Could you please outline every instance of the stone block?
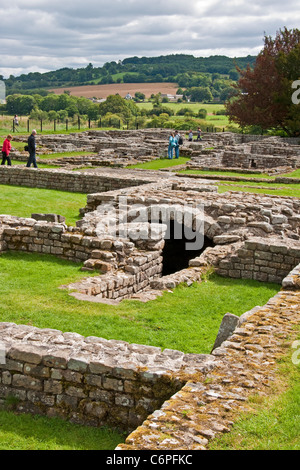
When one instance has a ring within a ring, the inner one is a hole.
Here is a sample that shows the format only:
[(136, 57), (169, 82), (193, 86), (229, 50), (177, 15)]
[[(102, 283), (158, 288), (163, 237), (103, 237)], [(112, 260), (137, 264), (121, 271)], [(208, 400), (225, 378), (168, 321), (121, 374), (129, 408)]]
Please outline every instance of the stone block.
[(223, 318), (214, 344), (212, 350), (212, 351), (217, 348), (232, 335), (239, 322), (239, 317), (230, 313), (226, 313)]
[(12, 380), (12, 385), (15, 387), (19, 387), (23, 388), (27, 390), (36, 390), (41, 391), (43, 388), (43, 384), (41, 380), (32, 377), (19, 374), (14, 374)]

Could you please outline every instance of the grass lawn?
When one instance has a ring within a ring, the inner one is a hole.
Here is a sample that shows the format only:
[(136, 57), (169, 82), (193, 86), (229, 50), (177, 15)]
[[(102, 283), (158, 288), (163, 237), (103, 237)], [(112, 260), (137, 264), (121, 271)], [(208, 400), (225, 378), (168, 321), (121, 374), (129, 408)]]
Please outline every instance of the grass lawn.
[(69, 225), (75, 225), (76, 221), (80, 219), (79, 213), (79, 209), (86, 205), (86, 195), (79, 193), (71, 193), (62, 191), (4, 185), (0, 185), (1, 198), (0, 201), (0, 214), (7, 214), (22, 217), (30, 217), (32, 213), (52, 213), (59, 214), (66, 217), (66, 223)]
[(113, 450), (117, 445), (125, 440), (125, 436), (121, 433), (105, 428), (97, 428), (82, 426), (61, 420), (57, 418), (48, 418), (40, 416), (21, 415), (6, 411), (0, 411), (0, 450), (103, 450)]
[(180, 350), (189, 353), (209, 353), (215, 340), (223, 315), (228, 312), (239, 315), (257, 305), (263, 305), (280, 289), (278, 284), (264, 284), (254, 281), (227, 279), (214, 275), (206, 282), (196, 283), (190, 287), (180, 286), (172, 292), (164, 292), (163, 296), (147, 303), (125, 300), (116, 306), (80, 301), (69, 295), (67, 290), (58, 288), (86, 276), (80, 269), (80, 265), (56, 258), (52, 256), (16, 252), (1, 254), (0, 259), (0, 321), (14, 322), (20, 324), (29, 324), (42, 328), (54, 328), (63, 331), (73, 331), (85, 336), (96, 336), (108, 339), (117, 339), (129, 342)]
[(300, 169), (298, 169), (294, 171), (283, 175), (279, 175), (281, 176), (284, 176), (296, 178), (300, 178)]
[[(55, 328), (64, 332), (71, 331), (87, 336), (97, 336), (106, 338), (181, 350), (187, 353), (209, 353), (214, 342), (223, 315), (228, 312), (239, 315), (257, 305), (264, 305), (281, 287), (275, 284), (263, 284), (255, 281), (226, 279), (213, 274), (206, 282), (194, 284), (190, 287), (179, 286), (172, 292), (165, 292), (162, 297), (148, 303), (126, 300), (115, 306), (83, 302), (68, 295), (68, 291), (58, 287), (83, 277), (79, 265), (47, 255), (8, 252), (0, 256), (0, 321), (14, 322), (18, 324), (28, 324), (42, 328)], [(94, 429), (78, 426), (55, 419), (49, 419), (42, 417), (18, 416), (10, 412), (0, 411), (0, 449), (113, 449), (119, 443), (124, 441), (124, 436), (104, 429)]]
[(215, 176), (241, 177), (248, 178), (260, 178), (273, 179), (276, 177), (274, 176), (269, 176), (268, 174), (264, 173), (259, 174), (257, 173), (248, 173), (238, 172), (218, 170), (182, 170), (177, 173), (191, 175)]
[(177, 159), (173, 158), (173, 159), (164, 158), (158, 159), (148, 162), (137, 164), (126, 167), (130, 169), (135, 168), (139, 168), (147, 170), (159, 170), (165, 168), (169, 168), (174, 167), (185, 164), (189, 161), (189, 158), (185, 157), (180, 157)]
[(247, 182), (243, 183), (239, 182), (223, 182), (218, 184), (218, 192), (223, 193), (229, 191), (240, 191), (250, 193), (263, 194), (281, 196), (297, 197), (298, 199), (300, 196), (300, 184), (280, 184), (282, 183), (272, 184), (273, 183), (268, 184), (253, 182)]

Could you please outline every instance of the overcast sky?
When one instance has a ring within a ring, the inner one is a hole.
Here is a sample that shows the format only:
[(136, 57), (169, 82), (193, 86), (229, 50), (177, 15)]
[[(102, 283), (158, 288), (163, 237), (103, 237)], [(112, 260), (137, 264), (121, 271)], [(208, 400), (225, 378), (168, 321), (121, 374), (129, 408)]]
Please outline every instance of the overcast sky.
[(75, 68), (84, 67), (90, 62), (95, 66), (101, 66), (106, 62), (122, 60), (127, 57), (157, 56), (175, 53), (186, 53), (200, 58), (218, 54), (234, 57), (257, 54), (262, 48), (264, 34), (274, 37), (277, 31), (285, 27), (289, 29), (300, 27), (300, 9), (298, 0), (191, 0), (187, 2), (179, 0), (41, 0), (0, 0), (1, 37), (0, 72), (6, 79), (11, 74), (17, 76), (22, 73), (41, 72), (67, 67)]

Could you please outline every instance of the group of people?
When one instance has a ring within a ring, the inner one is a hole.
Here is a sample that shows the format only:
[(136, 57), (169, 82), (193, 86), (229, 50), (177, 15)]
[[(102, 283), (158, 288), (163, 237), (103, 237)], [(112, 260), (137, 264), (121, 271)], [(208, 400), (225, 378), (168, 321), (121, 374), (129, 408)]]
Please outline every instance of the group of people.
[(169, 137), (168, 154), (168, 159), (172, 159), (173, 157), (173, 152), (175, 152), (175, 159), (178, 159), (179, 157), (179, 148), (181, 136), (177, 130), (175, 132), (171, 132)]
[[(175, 159), (179, 159), (179, 146), (183, 143), (182, 138), (177, 130), (174, 132), (170, 132), (169, 138), (168, 153), (168, 159), (172, 159), (173, 157), (173, 152), (175, 152)], [(200, 127), (198, 127), (197, 132), (197, 136), (196, 140), (198, 141), (202, 141), (202, 131)], [(188, 136), (188, 141), (193, 141), (193, 132), (194, 131), (190, 130)]]
[[(37, 133), (34, 129), (28, 139), (27, 151), (29, 152), (29, 156), (27, 162), (26, 167), (30, 167), (32, 163), (34, 167), (37, 168), (36, 155), (36, 144), (35, 137)], [(10, 133), (6, 138), (3, 143), (2, 150), (2, 160), (1, 165), (5, 165), (6, 161), (8, 166), (11, 166), (11, 160), (10, 156), (11, 146), (12, 135)]]

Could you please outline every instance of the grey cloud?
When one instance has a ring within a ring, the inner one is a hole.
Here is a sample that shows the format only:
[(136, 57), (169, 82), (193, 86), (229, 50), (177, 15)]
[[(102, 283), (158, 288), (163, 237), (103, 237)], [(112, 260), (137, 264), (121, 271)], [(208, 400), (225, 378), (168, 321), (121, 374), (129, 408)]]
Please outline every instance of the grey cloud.
[(148, 55), (154, 56), (172, 53), (189, 53), (199, 56), (204, 56), (221, 53), (232, 56), (255, 54), (263, 47), (263, 34), (274, 36), (277, 30), (284, 27), (293, 28), (300, 24), (300, 15), (297, 9), (297, 2), (293, 0), (267, 0), (246, 2), (245, 0), (192, 0), (188, 3), (177, 0), (154, 0), (145, 2), (140, 0), (88, 0), (84, 2), (80, 0), (51, 0), (12, 0), (4, 8), (0, 6), (0, 16), (5, 19), (5, 28), (1, 27), (0, 73), (7, 76), (11, 73), (18, 75), (23, 72), (52, 70), (63, 67), (79, 67), (91, 62), (96, 66), (101, 66), (104, 62), (121, 59), (135, 55), (139, 56)]

